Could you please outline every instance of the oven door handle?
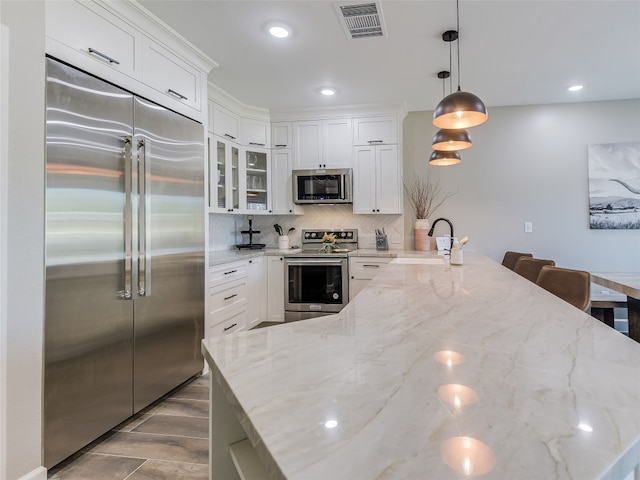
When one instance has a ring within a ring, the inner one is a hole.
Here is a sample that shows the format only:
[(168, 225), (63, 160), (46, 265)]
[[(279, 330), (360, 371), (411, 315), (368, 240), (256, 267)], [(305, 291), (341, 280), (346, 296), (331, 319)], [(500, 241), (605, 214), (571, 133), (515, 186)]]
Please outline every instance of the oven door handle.
[(286, 260), (287, 265), (299, 266), (303, 266), (312, 264), (327, 265), (341, 265), (344, 263), (344, 259), (334, 260), (330, 260), (309, 258), (304, 260)]

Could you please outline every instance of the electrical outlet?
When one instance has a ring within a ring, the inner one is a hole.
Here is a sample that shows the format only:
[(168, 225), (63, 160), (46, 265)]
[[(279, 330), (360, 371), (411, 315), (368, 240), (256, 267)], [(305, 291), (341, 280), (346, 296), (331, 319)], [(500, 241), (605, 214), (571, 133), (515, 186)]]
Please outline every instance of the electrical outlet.
[(527, 233), (532, 233), (533, 231), (532, 222), (524, 222), (524, 232)]
[(398, 244), (401, 243), (401, 239), (399, 234), (392, 234), (391, 238), (391, 242), (394, 244)]

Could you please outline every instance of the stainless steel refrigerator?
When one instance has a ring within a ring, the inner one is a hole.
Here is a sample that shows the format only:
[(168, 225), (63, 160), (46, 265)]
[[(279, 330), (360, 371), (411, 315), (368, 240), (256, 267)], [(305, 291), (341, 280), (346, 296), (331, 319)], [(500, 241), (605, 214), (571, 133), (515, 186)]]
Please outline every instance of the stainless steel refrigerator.
[(47, 161), (46, 204), (46, 280), (44, 370), (44, 466), (50, 468), (202, 370), (203, 360), (200, 351), (204, 319), (204, 132), (201, 124), (56, 60), (47, 57), (46, 100)]

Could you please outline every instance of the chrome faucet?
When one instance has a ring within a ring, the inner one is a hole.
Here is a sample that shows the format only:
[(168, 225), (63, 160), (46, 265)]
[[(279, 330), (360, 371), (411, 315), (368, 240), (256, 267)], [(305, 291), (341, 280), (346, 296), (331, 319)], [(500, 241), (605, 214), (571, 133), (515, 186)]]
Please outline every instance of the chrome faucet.
[(451, 221), (445, 218), (442, 217), (437, 219), (433, 222), (431, 227), (428, 233), (429, 238), (433, 235), (436, 224), (440, 221), (444, 221), (448, 223), (450, 227), (450, 236), (451, 240), (450, 249), (453, 245), (454, 229)]

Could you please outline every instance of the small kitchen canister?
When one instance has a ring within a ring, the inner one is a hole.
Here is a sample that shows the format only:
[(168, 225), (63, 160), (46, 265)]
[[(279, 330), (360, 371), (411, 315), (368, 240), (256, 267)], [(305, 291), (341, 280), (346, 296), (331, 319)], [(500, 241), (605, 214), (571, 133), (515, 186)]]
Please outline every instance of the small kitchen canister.
[(278, 249), (281, 250), (288, 250), (289, 248), (289, 237), (285, 235), (282, 235), (278, 237)]
[(463, 263), (463, 250), (459, 248), (453, 248), (450, 252), (450, 264), (455, 265), (462, 265)]

